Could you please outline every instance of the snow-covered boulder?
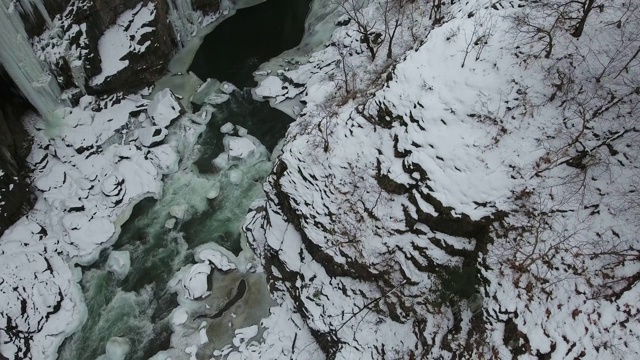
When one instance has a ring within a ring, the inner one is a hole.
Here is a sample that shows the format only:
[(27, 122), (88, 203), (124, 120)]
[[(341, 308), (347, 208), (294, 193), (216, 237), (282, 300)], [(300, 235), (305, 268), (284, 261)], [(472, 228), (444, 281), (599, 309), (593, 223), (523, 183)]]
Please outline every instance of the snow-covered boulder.
[(109, 256), (106, 266), (107, 270), (115, 275), (116, 278), (120, 279), (124, 279), (127, 275), (130, 269), (131, 264), (130, 255), (129, 251), (112, 251)]
[(256, 94), (262, 97), (274, 97), (283, 95), (287, 93), (287, 89), (283, 86), (283, 82), (276, 76), (269, 76), (261, 82), (259, 87), (255, 91)]
[(249, 139), (241, 137), (235, 137), (229, 136), (224, 138), (228, 143), (229, 151), (229, 155), (231, 160), (237, 160), (244, 159), (253, 154), (256, 150), (256, 146)]
[(236, 131), (237, 129), (238, 136), (243, 137), (244, 137), (248, 134), (248, 130), (240, 126), (236, 126)]
[(188, 314), (185, 308), (181, 307), (175, 309), (172, 314), (171, 317), (171, 323), (174, 325), (179, 325), (183, 324), (187, 321), (188, 317)]
[(111, 197), (115, 197), (121, 194), (124, 183), (124, 180), (116, 174), (112, 174), (104, 179), (101, 184), (101, 189), (104, 195)]
[(208, 287), (208, 277), (211, 271), (211, 266), (205, 263), (199, 263), (192, 266), (182, 280), (182, 284), (185, 291), (185, 297), (189, 299), (196, 299), (205, 297), (209, 294)]
[(215, 167), (220, 170), (225, 170), (236, 164), (251, 165), (263, 160), (267, 160), (269, 155), (266, 148), (261, 144), (259, 140), (252, 136), (246, 135), (243, 137), (239, 137), (227, 135), (223, 140), (225, 151), (215, 158), (212, 162)]
[(137, 130), (137, 134), (138, 140), (142, 146), (148, 147), (152, 147), (159, 144), (166, 136), (168, 132), (165, 128), (157, 126), (148, 127), (142, 128)]
[(180, 116), (184, 111), (181, 105), (171, 90), (167, 88), (155, 94), (152, 100), (148, 105), (147, 112), (152, 119), (154, 124), (158, 126), (165, 127), (169, 125), (174, 120)]
[(223, 254), (219, 251), (214, 249), (201, 249), (196, 255), (196, 260), (206, 261), (216, 268), (222, 271), (228, 271), (233, 270), (237, 268), (235, 264), (229, 261), (229, 258)]

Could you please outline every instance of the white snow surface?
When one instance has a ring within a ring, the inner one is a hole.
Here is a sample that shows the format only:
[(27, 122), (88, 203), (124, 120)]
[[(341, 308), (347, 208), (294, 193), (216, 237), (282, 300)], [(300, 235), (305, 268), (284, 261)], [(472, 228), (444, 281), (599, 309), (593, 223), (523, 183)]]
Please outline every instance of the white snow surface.
[[(511, 19), (531, 4), (514, 1), (476, 1), (445, 6), (444, 22), (430, 31), (415, 48), (403, 45), (412, 35), (404, 24), (395, 42), (396, 64), (389, 68), (381, 51), (372, 63), (354, 23), (336, 29), (331, 44), (294, 69), (278, 71), (282, 83), (304, 84), (301, 99), (307, 105), (289, 130), (283, 151), (265, 187), (268, 199), (255, 204), (245, 225), (251, 244), (272, 268), (266, 268), (277, 288), (275, 295), (283, 312), (293, 303), (302, 310), (304, 323), (325, 339), (336, 336), (336, 359), (381, 359), (381, 347), (400, 358), (453, 358), (531, 359), (545, 354), (552, 358), (617, 359), (636, 358), (640, 352), (640, 331), (637, 275), (640, 270), (637, 260), (637, 218), (620, 207), (636, 189), (637, 136), (637, 117), (631, 105), (615, 104), (616, 121), (600, 121), (576, 148), (562, 146), (580, 131), (579, 110), (550, 97), (558, 83), (556, 67), (575, 68), (575, 76), (584, 77), (579, 94), (592, 95), (595, 74), (605, 74), (608, 99), (625, 98), (625, 81), (637, 82), (637, 39), (624, 38), (628, 32), (616, 30), (632, 22), (627, 1), (612, 2), (591, 16), (580, 40), (563, 30), (555, 34), (553, 59), (525, 59), (526, 47), (514, 49), (518, 42)], [(476, 257), (471, 264), (483, 276), (475, 295), (448, 304), (437, 297), (445, 281), (437, 273), (459, 270), (469, 256)], [(292, 354), (268, 349), (276, 334), (294, 332), (291, 322), (275, 323), (257, 346), (233, 354), (249, 358), (272, 359), (283, 357), (323, 359), (322, 353), (308, 353), (290, 340)], [(256, 95), (270, 97), (296, 96), (297, 88), (284, 94), (272, 75), (256, 91)], [(591, 148), (586, 176), (564, 163), (586, 148)], [(482, 235), (465, 233), (464, 224), (488, 222), (491, 241), (482, 249)], [(428, 31), (429, 10), (416, 5), (413, 19)], [(361, 12), (375, 23), (376, 0)], [(355, 75), (346, 80), (338, 64), (347, 64)], [(345, 80), (361, 92), (345, 96)], [(633, 49), (616, 62), (603, 60), (625, 51)], [(579, 65), (568, 53), (583, 50)], [(491, 33), (474, 45), (479, 30)], [(584, 103), (599, 111), (592, 97)], [(619, 71), (633, 58), (634, 68)], [(625, 18), (619, 27), (609, 25)], [(465, 62), (465, 49), (471, 49)]]

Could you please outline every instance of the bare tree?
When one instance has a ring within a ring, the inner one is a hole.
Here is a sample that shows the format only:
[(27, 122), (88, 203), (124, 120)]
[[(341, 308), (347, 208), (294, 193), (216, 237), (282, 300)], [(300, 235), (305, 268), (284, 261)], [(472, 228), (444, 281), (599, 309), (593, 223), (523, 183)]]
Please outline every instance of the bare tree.
[(369, 53), (371, 60), (375, 60), (378, 51), (382, 43), (381, 38), (383, 35), (375, 31), (378, 21), (376, 18), (369, 16), (365, 13), (367, 6), (367, 0), (337, 0), (339, 5), (342, 10), (356, 25), (357, 29), (356, 31), (360, 34), (362, 42), (364, 43)]
[(405, 18), (409, 0), (385, 0), (382, 10), (384, 23), (385, 33), (384, 37), (387, 41), (387, 59), (391, 60), (393, 57), (393, 43), (398, 29), (402, 24)]
[(566, 3), (568, 5), (577, 3), (580, 7), (580, 11), (578, 13), (578, 23), (575, 28), (571, 35), (578, 38), (582, 35), (587, 19), (591, 13), (597, 0), (591, 0), (577, 1), (573, 0)]
[(476, 61), (480, 59), (482, 52), (488, 43), (488, 41), (494, 33), (496, 25), (490, 10), (486, 11), (481, 11), (479, 8), (470, 14), (474, 17), (473, 27), (470, 35), (465, 30), (465, 40), (466, 46), (464, 50), (464, 57), (461, 66), (463, 69), (466, 64), (467, 59), (472, 50), (476, 49)]

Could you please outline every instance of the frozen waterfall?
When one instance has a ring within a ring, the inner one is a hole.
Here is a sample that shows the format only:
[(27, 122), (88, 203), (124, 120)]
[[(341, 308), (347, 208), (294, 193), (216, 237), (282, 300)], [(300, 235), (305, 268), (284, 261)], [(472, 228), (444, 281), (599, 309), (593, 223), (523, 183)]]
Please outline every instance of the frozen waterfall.
[[(44, 19), (50, 23), (50, 18), (41, 0), (21, 0), (17, 2), (10, 0), (0, 0), (1, 5), (0, 12), (0, 63), (4, 68), (23, 94), (45, 119), (51, 120), (56, 109), (61, 105), (59, 101), (60, 89), (56, 80), (49, 71), (46, 66), (42, 64), (36, 56), (31, 46), (19, 13), (20, 12), (33, 16), (35, 8), (41, 13)], [(15, 7), (20, 6), (21, 10)]]
[(191, 3), (191, 0), (167, 0), (170, 10), (169, 18), (179, 42), (183, 47), (191, 38), (193, 38), (199, 29), (201, 20), (201, 14), (195, 12)]

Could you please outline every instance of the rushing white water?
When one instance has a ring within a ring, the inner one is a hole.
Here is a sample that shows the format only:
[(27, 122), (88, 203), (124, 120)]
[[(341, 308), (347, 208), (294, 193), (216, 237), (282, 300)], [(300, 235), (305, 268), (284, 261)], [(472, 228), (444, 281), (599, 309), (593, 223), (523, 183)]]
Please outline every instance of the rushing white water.
[[(19, 13), (21, 10), (30, 16), (34, 15), (35, 7), (50, 24), (51, 20), (44, 7), (42, 1), (33, 0), (23, 0), (18, 3), (11, 0), (0, 0), (0, 63), (5, 69), (23, 94), (42, 116), (49, 121), (54, 121), (55, 112), (61, 105), (59, 98), (61, 92), (56, 80), (45, 66), (38, 59), (31, 46)], [(21, 9), (16, 8), (17, 4)]]

